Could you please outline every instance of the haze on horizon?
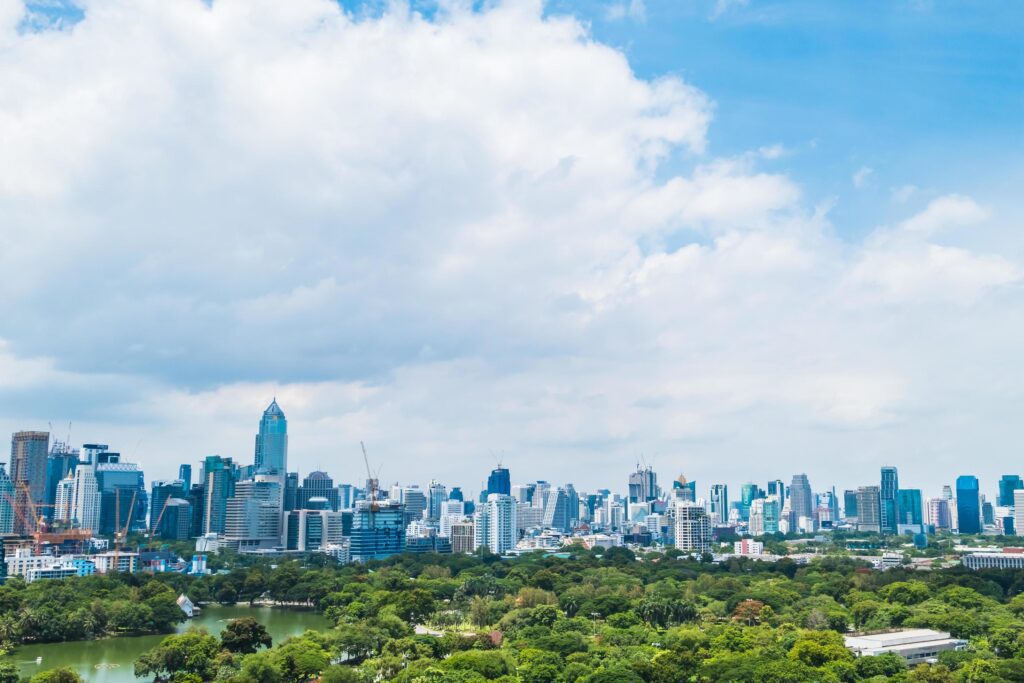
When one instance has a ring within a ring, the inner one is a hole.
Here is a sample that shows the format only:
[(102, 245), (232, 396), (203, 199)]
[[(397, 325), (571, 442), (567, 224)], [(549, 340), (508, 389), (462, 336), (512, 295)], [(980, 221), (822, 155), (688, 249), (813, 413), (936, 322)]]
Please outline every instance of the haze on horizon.
[(1024, 229), (1020, 189), (1024, 176), (1024, 55), (1019, 47), (1021, 5), (898, 0), (839, 7), (806, 0), (627, 0), (381, 3), (310, 0), (54, 1), (0, 0), (0, 431), (72, 427), (72, 442), (107, 442), (159, 479), (214, 452), (249, 463), (259, 414), (275, 394), (289, 419), (291, 470), (327, 469), (338, 482), (365, 479), (358, 443), (365, 440), (386, 482), (441, 480), (474, 491), (499, 457), (517, 480), (573, 481), (578, 488), (619, 487), (640, 458), (654, 465), (663, 483), (683, 473), (701, 486), (808, 475), (815, 490), (874, 482), (883, 463), (899, 466), (901, 481), (933, 495), (960, 473), (976, 474), (989, 494), (1002, 473), (1020, 473), (1017, 426), (1024, 406)]

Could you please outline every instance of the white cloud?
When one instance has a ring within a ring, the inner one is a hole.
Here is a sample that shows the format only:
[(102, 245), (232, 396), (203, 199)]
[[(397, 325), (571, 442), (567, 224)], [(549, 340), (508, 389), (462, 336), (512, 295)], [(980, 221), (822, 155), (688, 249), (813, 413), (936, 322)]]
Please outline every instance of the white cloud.
[(860, 189), (865, 186), (874, 172), (872, 168), (866, 166), (862, 166), (852, 175), (852, 182), (855, 188)]
[(715, 0), (715, 2), (710, 17), (712, 20), (716, 19), (726, 13), (738, 8), (749, 6), (749, 0)]
[(641, 23), (645, 22), (647, 17), (646, 12), (646, 6), (644, 0), (629, 0), (629, 2), (622, 2), (614, 3), (608, 6), (605, 13), (607, 21), (621, 21), (625, 19)]
[[(355, 444), (364, 438), (387, 464), (384, 477), (425, 480), (436, 475), (472, 488), (490, 466), (489, 451), (503, 451), (517, 478), (575, 479), (583, 487), (616, 484), (640, 451), (700, 479), (748, 480), (818, 466), (836, 480), (861, 467), (866, 442), (881, 459), (894, 459), (914, 440), (946, 454), (969, 438), (963, 425), (940, 420), (974, 406), (1009, 405), (1003, 386), (1023, 378), (1008, 329), (1020, 306), (999, 296), (1020, 277), (1015, 254), (1000, 247), (1011, 230), (971, 199), (954, 195), (937, 200), (915, 216), (853, 244), (836, 236), (827, 208), (785, 174), (758, 166), (785, 154), (777, 144), (726, 160), (706, 156), (713, 103), (679, 78), (639, 79), (622, 53), (595, 41), (577, 19), (546, 15), (537, 2), (507, 2), (478, 12), (447, 8), (431, 21), (395, 4), (378, 16), (354, 17), (327, 0), (144, 3), (92, 0), (75, 29), (19, 34), (20, 5), (0, 2), (0, 136), (0, 316), (9, 322), (0, 356), (0, 427), (14, 429), (73, 419), (82, 438), (136, 444), (151, 476), (168, 476), (177, 460), (218, 452), (247, 460), (259, 411), (275, 392), (291, 418), (293, 462), (304, 471), (320, 465), (356, 482)], [(686, 157), (693, 171), (672, 174), (664, 160)], [(990, 434), (1001, 427), (979, 413), (976, 426)]]

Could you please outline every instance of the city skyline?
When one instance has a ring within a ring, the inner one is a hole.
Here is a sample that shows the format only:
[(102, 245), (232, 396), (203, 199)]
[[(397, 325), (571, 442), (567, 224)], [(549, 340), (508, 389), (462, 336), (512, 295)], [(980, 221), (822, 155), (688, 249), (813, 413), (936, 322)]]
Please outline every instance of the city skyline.
[(769, 0), (562, 0), (484, 3), (234, 0), (139, 3), (29, 0), (0, 8), (0, 113), (5, 133), (0, 172), (0, 433), (42, 429), (83, 442), (109, 443), (155, 478), (172, 479), (183, 453), (193, 465), (212, 453), (250, 462), (253, 418), (275, 394), (290, 412), (289, 469), (359, 480), (363, 440), (386, 479), (465, 480), (501, 457), (518, 475), (595, 487), (646, 459), (664, 473), (735, 486), (806, 471), (812, 481), (859, 484), (859, 472), (891, 464), (927, 492), (974, 473), (986, 491), (1017, 460), (1015, 426), (1024, 408), (1024, 296), (1020, 142), (1024, 137), (1024, 61), (1017, 36), (1024, 6), (987, 1), (967, 5), (901, 0), (848, 4)]

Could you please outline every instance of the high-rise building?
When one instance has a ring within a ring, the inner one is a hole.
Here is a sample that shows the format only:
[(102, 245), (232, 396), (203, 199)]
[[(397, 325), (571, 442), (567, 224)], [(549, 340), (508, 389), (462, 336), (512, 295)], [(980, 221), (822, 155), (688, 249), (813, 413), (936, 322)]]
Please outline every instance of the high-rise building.
[(843, 514), (845, 519), (849, 522), (855, 524), (858, 516), (857, 499), (857, 490), (845, 490), (843, 498), (844, 502), (844, 507)]
[(651, 466), (640, 467), (638, 466), (637, 470), (629, 475), (628, 488), (628, 503), (643, 503), (655, 500), (658, 496), (657, 477)]
[(148, 495), (145, 487), (144, 474), (137, 464), (122, 461), (120, 453), (107, 452), (98, 454), (95, 469), (95, 473), (101, 495), (101, 506), (99, 531), (103, 534), (113, 534), (127, 527), (131, 530), (145, 530), (148, 507)]
[(192, 537), (192, 505), (188, 500), (181, 498), (170, 498), (163, 507), (163, 516), (160, 521), (159, 530), (161, 538), (168, 540), (186, 540)]
[(1024, 489), (1024, 483), (1020, 475), (1003, 475), (999, 482), (999, 488), (997, 500), (997, 505), (1007, 507), (1011, 507), (1015, 506), (1015, 501), (1014, 492), (1020, 489)]
[(472, 521), (456, 522), (451, 525), (451, 531), (450, 535), (452, 547), (452, 552), (461, 554), (470, 553), (474, 553), (476, 549), (474, 545), (475, 541), (475, 527)]
[(356, 502), (350, 538), (351, 548), (351, 558), (353, 562), (364, 562), (374, 559), (384, 559), (392, 555), (399, 554), (405, 550), (406, 540), (405, 507), (399, 502), (390, 500), (379, 502), (361, 501)]
[(777, 480), (772, 480), (767, 483), (767, 496), (776, 496), (778, 502), (780, 506), (784, 505), (786, 499), (785, 486), (783, 480), (775, 479)]
[(715, 484), (710, 487), (709, 498), (710, 518), (712, 525), (722, 525), (727, 523), (728, 519), (728, 492), (726, 484)]
[(47, 462), (46, 495), (47, 507), (43, 513), (50, 519), (56, 519), (56, 497), (58, 483), (72, 474), (79, 461), (79, 455), (77, 450), (73, 449), (67, 444), (61, 441), (55, 441), (51, 449)]
[(183, 483), (183, 489), (187, 492), (191, 490), (192, 484), (192, 464), (180, 464), (179, 469), (178, 477)]
[[(175, 517), (173, 524), (164, 525), (164, 521), (166, 517), (167, 508), (171, 500), (184, 500), (187, 494), (182, 480), (152, 481), (151, 486), (149, 520), (149, 530), (155, 537), (166, 538), (165, 529), (172, 530), (175, 537), (179, 535), (176, 526), (181, 521)], [(188, 538), (189, 530), (187, 528), (183, 537)]]
[(511, 491), (511, 483), (509, 470), (500, 465), (492, 470), (488, 478), (486, 493), (493, 494), (510, 495)]
[(443, 503), (438, 523), (439, 535), (443, 537), (451, 537), (452, 526), (465, 518), (465, 502), (458, 500), (448, 500)]
[(494, 554), (503, 554), (514, 548), (518, 538), (516, 514), (517, 510), (517, 501), (509, 495), (495, 494), (488, 494), (487, 502), (479, 507), (474, 516), (474, 543), (477, 548), (486, 547)]
[(1014, 499), (1014, 525), (1017, 536), (1024, 536), (1024, 488), (1020, 489), (1014, 489), (1013, 493)]
[(231, 458), (225, 458), (218, 455), (212, 455), (205, 458), (202, 470), (204, 494), (203, 533), (216, 533), (221, 534), (225, 532), (227, 501), (234, 495), (236, 480), (236, 467)]
[(857, 503), (858, 517), (857, 530), (864, 531), (881, 532), (881, 499), (879, 486), (862, 486), (857, 489)]
[(402, 487), (396, 485), (392, 487), (389, 498), (394, 501), (400, 503), (404, 506), (405, 522), (407, 526), (412, 522), (422, 520), (427, 507), (427, 497), (423, 490), (417, 485)]
[(972, 475), (962, 475), (957, 478), (956, 485), (957, 528), (960, 534), (975, 533), (981, 533), (981, 512), (978, 479)]
[(286, 473), (288, 440), (287, 433), (287, 421), (285, 415), (277, 403), (275, 398), (263, 413), (255, 443), (255, 454), (254, 467), (257, 472), (267, 474), (276, 474), (283, 477)]
[(298, 493), (297, 509), (308, 509), (309, 501), (313, 498), (323, 498), (327, 500), (329, 508), (334, 511), (341, 510), (339, 489), (335, 488), (333, 480), (326, 472), (313, 471), (303, 481)]
[(800, 517), (812, 518), (814, 510), (814, 497), (806, 474), (798, 474), (793, 476), (790, 488), (790, 529), (795, 530), (799, 526)]
[(12, 480), (7, 472), (4, 464), (0, 462), (0, 534), (12, 534), (14, 530), (14, 525), (15, 515), (12, 503), (15, 499), (15, 488)]
[(950, 506), (950, 501), (943, 497), (928, 499), (927, 512), (927, 523), (936, 530), (949, 530), (952, 525), (952, 518)]
[[(283, 482), (283, 500), (282, 505), (283, 511), (290, 511), (298, 508), (302, 504), (299, 499), (300, 489), (298, 476), (298, 472), (290, 472), (285, 475)], [(279, 477), (281, 475), (272, 475)]]
[(898, 513), (897, 500), (897, 493), (899, 489), (897, 468), (890, 466), (881, 467), (880, 508), (880, 524), (882, 533), (896, 533)]
[(97, 466), (95, 458), (82, 462), (76, 467), (72, 489), (71, 510), (71, 521), (73, 525), (79, 528), (92, 530), (99, 534), (101, 515), (101, 505), (102, 499), (98, 481), (95, 470)]
[(428, 487), (427, 518), (434, 522), (440, 521), (443, 505), (448, 498), (447, 490), (445, 486), (439, 482), (432, 480)]
[[(16, 533), (27, 533), (35, 530), (38, 515), (42, 515), (46, 505), (47, 463), (49, 452), (49, 432), (23, 431), (12, 434), (10, 477), (15, 488), (15, 500), (18, 508), (24, 515), (16, 516), (14, 527)], [(36, 516), (31, 513), (32, 507), (36, 508)]]
[(685, 501), (679, 501), (674, 507), (675, 511), (674, 534), (676, 548), (686, 553), (701, 554), (709, 552), (711, 543), (711, 525), (706, 511), (702, 505)]
[(251, 550), (270, 549), (281, 546), (281, 516), (283, 491), (278, 475), (268, 473), (256, 475), (255, 479), (236, 482), (234, 493), (226, 502), (224, 539), (226, 544), (234, 550)]
[(343, 543), (343, 513), (330, 509), (329, 501), (323, 497), (312, 497), (305, 502), (306, 507), (288, 512), (285, 519), (286, 523), (285, 537), (287, 550), (316, 551), (328, 545), (337, 545)]
[(897, 508), (898, 512), (897, 529), (901, 526), (916, 526), (920, 528), (924, 521), (923, 517), (922, 494), (920, 489), (899, 489), (897, 496)]
[(571, 531), (571, 523), (569, 505), (569, 500), (564, 488), (560, 488), (548, 490), (544, 511), (543, 526), (548, 528), (553, 529), (567, 533)]
[(533, 500), (535, 488), (535, 484), (517, 484), (512, 485), (510, 495), (516, 499), (519, 504), (531, 504)]

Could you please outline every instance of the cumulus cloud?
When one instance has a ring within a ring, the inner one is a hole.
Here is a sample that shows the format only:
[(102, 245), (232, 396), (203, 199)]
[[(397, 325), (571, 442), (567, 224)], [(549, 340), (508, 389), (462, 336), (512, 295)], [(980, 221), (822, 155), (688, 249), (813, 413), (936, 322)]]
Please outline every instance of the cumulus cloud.
[[(0, 1), (0, 240), (0, 315), (6, 322), (0, 354), (0, 425), (14, 429), (73, 419), (82, 438), (136, 444), (152, 476), (170, 476), (175, 462), (217, 452), (247, 460), (259, 411), (275, 393), (290, 417), (295, 467), (328, 467), (341, 479), (359, 481), (355, 444), (364, 438), (386, 462), (384, 477), (425, 480), (435, 476), (473, 488), (500, 450), (518, 478), (574, 479), (583, 487), (616, 483), (640, 452), (703, 480), (781, 477), (820, 461), (837, 478), (870, 441), (879, 460), (894, 460), (911, 436), (946, 434), (939, 451), (958, 442), (933, 424), (922, 435), (916, 417), (955, 410), (958, 400), (994, 400), (970, 382), (1006, 374), (992, 346), (990, 301), (1019, 281), (1019, 264), (1009, 255), (981, 250), (974, 237), (997, 229), (987, 211), (966, 196), (947, 196), (854, 244), (843, 240), (793, 179), (759, 165), (784, 156), (778, 145), (726, 160), (706, 153), (714, 106), (709, 96), (679, 78), (640, 79), (621, 52), (595, 41), (581, 20), (546, 12), (539, 2), (504, 2), (476, 12), (454, 4), (428, 19), (396, 3), (377, 15), (352, 15), (328, 0), (228, 0), (161, 3), (91, 0), (77, 25), (25, 31), (21, 3)], [(975, 361), (973, 377), (936, 371)], [(674, 174), (664, 161), (682, 156), (693, 170)]]

